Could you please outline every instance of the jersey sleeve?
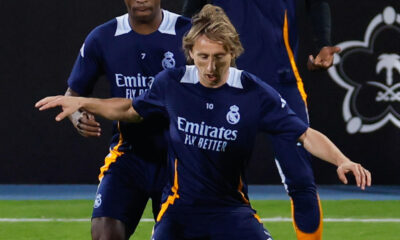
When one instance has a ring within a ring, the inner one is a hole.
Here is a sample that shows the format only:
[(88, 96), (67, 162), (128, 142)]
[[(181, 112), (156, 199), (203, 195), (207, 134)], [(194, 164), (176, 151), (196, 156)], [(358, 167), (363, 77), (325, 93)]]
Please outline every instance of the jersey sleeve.
[(152, 115), (157, 114), (167, 115), (166, 108), (165, 100), (166, 90), (166, 86), (168, 79), (168, 70), (165, 70), (157, 74), (153, 83), (148, 91), (136, 98), (134, 100), (132, 104), (136, 112), (138, 112), (141, 117), (146, 118)]
[(296, 140), (308, 129), (308, 124), (304, 123), (290, 108), (286, 102), (279, 94), (279, 93), (269, 86), (263, 86), (263, 87), (260, 99), (261, 99), (261, 104), (260, 119), (259, 126), (262, 131), (265, 131), (273, 135), (280, 135), (291, 138)]
[(86, 39), (80, 50), (80, 51), (73, 68), (68, 80), (68, 85), (73, 91), (77, 92), (80, 96), (85, 96), (91, 93), (98, 78), (102, 74), (101, 61), (101, 54), (100, 49), (96, 40), (94, 31), (93, 33), (92, 31)]

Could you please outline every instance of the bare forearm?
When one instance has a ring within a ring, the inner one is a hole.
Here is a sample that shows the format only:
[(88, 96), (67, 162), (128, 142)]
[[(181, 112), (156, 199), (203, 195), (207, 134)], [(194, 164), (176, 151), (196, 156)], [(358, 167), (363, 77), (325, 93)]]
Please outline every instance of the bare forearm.
[(305, 149), (315, 156), (321, 159), (331, 163), (337, 166), (337, 172), (339, 179), (345, 184), (349, 183), (345, 175), (350, 172), (354, 175), (356, 182), (357, 186), (364, 190), (366, 186), (371, 186), (371, 173), (360, 164), (350, 161), (326, 136), (319, 132), (313, 129), (309, 128), (307, 130), (299, 139), (302, 142)]
[(123, 98), (97, 99), (99, 98), (80, 98), (81, 102), (80, 103), (81, 107), (87, 111), (96, 115), (98, 115), (110, 120), (118, 120), (130, 122), (140, 122), (142, 119), (137, 112), (133, 109), (132, 104), (132, 100)]
[(313, 155), (323, 160), (338, 166), (343, 163), (350, 161), (327, 137), (321, 133), (311, 128), (307, 128), (309, 129), (299, 138), (303, 143), (304, 148), (308, 151)]

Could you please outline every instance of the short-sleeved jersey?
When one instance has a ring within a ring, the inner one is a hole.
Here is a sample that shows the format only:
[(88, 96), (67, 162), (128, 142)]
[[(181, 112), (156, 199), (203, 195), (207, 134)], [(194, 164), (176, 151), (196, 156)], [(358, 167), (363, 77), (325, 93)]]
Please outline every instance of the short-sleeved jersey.
[(293, 72), (285, 43), (284, 28), (285, 24), (285, 13), (287, 22), (287, 41), (294, 55), (294, 59), (297, 52), (297, 28), (295, 19), (296, 15), (296, 0), (212, 0), (213, 4), (220, 6), (225, 10), (240, 35), (240, 39), (246, 51), (238, 59), (236, 63), (238, 67), (254, 74), (274, 87), (278, 83), (288, 81), (295, 81)]
[(247, 192), (241, 188), (246, 181), (245, 170), (247, 163), (251, 156), (256, 134), (260, 131), (264, 131), (287, 138), (295, 144), (300, 135), (309, 127), (293, 113), (286, 103), (274, 89), (250, 73), (233, 68), (229, 68), (229, 77), (226, 84), (218, 88), (206, 88), (199, 81), (197, 68), (193, 66), (187, 66), (176, 69), (163, 71), (156, 78), (150, 91), (135, 99), (133, 106), (138, 113), (145, 118), (157, 113), (162, 113), (168, 116), (170, 122), (169, 131), (169, 163), (172, 171), (171, 178), (164, 194), (165, 203), (161, 211), (171, 204), (175, 206), (197, 208), (215, 206), (221, 211), (219, 206), (234, 207), (247, 205)]
[[(118, 17), (94, 29), (87, 37), (81, 49), (68, 81), (69, 87), (79, 94), (85, 96), (90, 94), (99, 76), (106, 75), (110, 85), (110, 96), (115, 97), (120, 97), (133, 99), (147, 91), (153, 82), (155, 75), (164, 69), (185, 65), (185, 59), (182, 49), (182, 37), (190, 29), (190, 20), (179, 15), (163, 10), (163, 19), (157, 31), (147, 35), (141, 35), (131, 29), (128, 13)], [(134, 150), (138, 154), (147, 158), (155, 155), (167, 147), (163, 139), (160, 124), (155, 124), (152, 120), (139, 124), (132, 124), (120, 123), (119, 131), (114, 123), (114, 136), (111, 144), (112, 148), (118, 144), (118, 151)]]

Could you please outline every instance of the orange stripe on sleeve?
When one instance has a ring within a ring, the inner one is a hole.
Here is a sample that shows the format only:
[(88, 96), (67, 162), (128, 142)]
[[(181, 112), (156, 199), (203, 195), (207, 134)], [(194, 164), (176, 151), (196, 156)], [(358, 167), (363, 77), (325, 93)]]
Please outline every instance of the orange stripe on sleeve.
[(262, 223), (261, 219), (258, 214), (254, 213), (253, 216), (257, 219), (259, 223)]
[(296, 64), (293, 52), (290, 46), (289, 39), (289, 29), (287, 15), (287, 11), (285, 11), (285, 16), (283, 30), (283, 34), (285, 46), (289, 57), (290, 63), (296, 79), (298, 89), (306, 106), (307, 106), (307, 95), (304, 89), (304, 85)]
[(178, 193), (178, 189), (179, 187), (178, 183), (177, 164), (177, 159), (175, 159), (175, 166), (174, 179), (174, 183), (171, 189), (171, 190), (173, 193), (173, 195), (168, 196), (167, 200), (162, 204), (161, 209), (157, 217), (157, 222), (159, 222), (169, 206), (174, 204), (175, 200), (176, 199), (180, 197)]

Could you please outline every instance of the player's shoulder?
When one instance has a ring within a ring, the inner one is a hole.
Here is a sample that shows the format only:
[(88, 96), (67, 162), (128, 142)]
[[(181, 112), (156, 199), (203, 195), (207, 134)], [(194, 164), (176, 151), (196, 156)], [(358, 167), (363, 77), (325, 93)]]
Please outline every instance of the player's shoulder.
[(180, 15), (179, 16), (177, 20), (176, 27), (176, 31), (179, 33), (183, 33), (183, 34), (190, 30), (191, 26), (192, 26), (191, 21), (191, 19)]
[(187, 67), (189, 66), (182, 66), (176, 68), (166, 69), (160, 72), (156, 75), (156, 81), (162, 82), (164, 84), (168, 84), (179, 83), (185, 76), (187, 72)]
[(257, 76), (253, 74), (243, 70), (241, 76), (243, 87), (249, 90), (253, 90), (264, 96), (274, 96), (278, 94), (276, 90), (271, 86)]
[(128, 23), (128, 14), (124, 14), (124, 15), (114, 18), (96, 27), (89, 33), (88, 38), (103, 39), (101, 38), (113, 37), (117, 35), (118, 31), (125, 30), (125, 32), (127, 28), (126, 23)]
[(189, 30), (191, 26), (191, 22), (190, 19), (175, 13), (171, 12), (167, 10), (162, 10), (163, 12), (163, 19), (158, 31), (164, 34), (176, 35), (180, 35), (184, 34), (187, 30)]

